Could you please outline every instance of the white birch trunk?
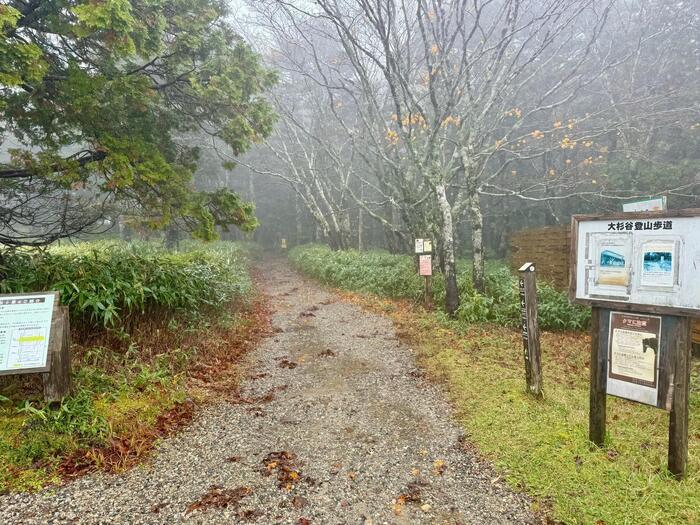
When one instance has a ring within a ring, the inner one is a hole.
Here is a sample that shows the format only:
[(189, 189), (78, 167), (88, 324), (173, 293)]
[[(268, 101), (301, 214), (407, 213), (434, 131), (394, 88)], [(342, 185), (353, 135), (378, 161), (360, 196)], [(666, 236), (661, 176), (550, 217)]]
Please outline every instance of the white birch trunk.
[[(363, 210), (360, 205), (358, 208), (358, 234), (357, 238), (358, 250), (361, 251), (364, 249), (363, 242)], [(364, 184), (361, 184), (360, 193), (360, 199), (364, 201)]]
[(450, 316), (454, 315), (459, 305), (459, 298), (457, 285), (455, 255), (454, 236), (452, 216), (452, 211), (447, 197), (444, 183), (440, 182), (435, 188), (436, 192), (436, 196), (442, 219), (442, 245), (444, 268), (445, 287), (446, 291), (445, 310)]
[(483, 217), (481, 207), (479, 193), (475, 191), (469, 197), (469, 216), (471, 225), (472, 235), (471, 233), (473, 251), (472, 255), (473, 269), (472, 276), (474, 289), (481, 293), (485, 293), (485, 267), (483, 243)]
[(480, 293), (485, 293), (485, 279), (483, 233), (483, 217), (477, 183), (476, 176), (477, 167), (471, 155), (469, 147), (465, 147), (460, 151), (462, 166), (467, 184), (467, 192), (466, 196), (468, 217), (471, 225), (472, 259), (473, 266), (472, 273), (473, 286), (476, 291)]

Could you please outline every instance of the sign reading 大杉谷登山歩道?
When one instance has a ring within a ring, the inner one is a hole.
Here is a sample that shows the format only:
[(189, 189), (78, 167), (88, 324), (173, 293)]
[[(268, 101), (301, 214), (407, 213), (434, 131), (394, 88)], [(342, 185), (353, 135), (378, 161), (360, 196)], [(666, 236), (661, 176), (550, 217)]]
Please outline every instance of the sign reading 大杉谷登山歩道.
[(54, 309), (58, 304), (58, 292), (48, 292), (46, 293), (12, 294), (0, 294), (0, 374), (12, 374), (42, 372), (48, 371), (48, 353)]
[(573, 299), (596, 306), (619, 308), (623, 304), (634, 305), (634, 310), (677, 315), (682, 313), (696, 315), (700, 312), (700, 210), (681, 210), (672, 212), (647, 212), (592, 216), (574, 216), (572, 230), (572, 259), (571, 292)]

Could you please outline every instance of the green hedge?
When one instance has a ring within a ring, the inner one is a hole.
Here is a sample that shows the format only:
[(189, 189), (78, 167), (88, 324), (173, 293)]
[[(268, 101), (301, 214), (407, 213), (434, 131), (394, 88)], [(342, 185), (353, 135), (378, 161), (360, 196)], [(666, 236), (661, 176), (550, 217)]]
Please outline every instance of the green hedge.
[[(334, 251), (324, 245), (306, 245), (293, 248), (289, 254), (290, 260), (300, 271), (324, 283), (350, 290), (374, 293), (381, 296), (417, 300), (421, 299), (423, 288), (422, 280), (417, 274), (413, 257), (406, 255), (393, 255), (383, 251)], [(460, 296), (460, 306), (456, 315), (458, 320), (467, 323), (490, 322), (516, 328), (520, 323), (520, 315), (517, 278), (502, 263), (488, 263), (486, 275), (486, 294), (480, 294), (473, 289), (471, 278), (471, 266), (462, 260), (458, 262), (458, 285)], [(558, 291), (550, 283), (540, 282), (538, 286), (539, 318), (541, 328), (547, 330), (578, 330), (586, 328), (590, 320), (590, 313), (587, 309), (571, 304), (566, 294)], [(444, 283), (440, 275), (435, 275), (434, 288), (436, 304), (444, 304), (445, 295)]]
[(250, 289), (251, 283), (246, 267), (244, 248), (232, 243), (190, 244), (181, 252), (170, 252), (155, 244), (106, 241), (53, 247), (45, 251), (21, 250), (0, 250), (0, 293), (16, 293), (55, 290), (60, 292), (62, 303), (70, 307), (71, 317), (86, 323), (112, 328), (117, 327), (128, 317), (156, 311), (197, 313), (244, 297)]

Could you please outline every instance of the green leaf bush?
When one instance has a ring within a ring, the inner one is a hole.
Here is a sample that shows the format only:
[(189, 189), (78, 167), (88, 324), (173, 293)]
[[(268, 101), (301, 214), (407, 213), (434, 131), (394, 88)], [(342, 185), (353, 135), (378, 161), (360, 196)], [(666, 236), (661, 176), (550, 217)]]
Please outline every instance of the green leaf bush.
[[(326, 284), (350, 290), (371, 293), (385, 297), (402, 298), (419, 301), (423, 293), (423, 279), (418, 275), (413, 257), (406, 255), (393, 255), (387, 252), (376, 250), (359, 252), (355, 250), (335, 251), (324, 245), (306, 245), (293, 248), (289, 254), (290, 260), (301, 272)], [(520, 314), (517, 277), (501, 262), (489, 262), (486, 271), (486, 293), (482, 294), (474, 290), (471, 279), (471, 266), (463, 261), (458, 262), (458, 287), (460, 295), (460, 306), (456, 314), (457, 320), (468, 324), (488, 322), (505, 326), (516, 327), (520, 325)], [(572, 304), (565, 293), (557, 290), (549, 282), (538, 282), (539, 323), (543, 330), (584, 330), (590, 322), (590, 314), (587, 309)], [(445, 293), (443, 280), (439, 274), (432, 280), (435, 300), (438, 305), (444, 304)]]
[(197, 314), (246, 297), (252, 285), (245, 264), (245, 248), (235, 244), (223, 242), (210, 244), (190, 243), (181, 252), (172, 252), (154, 244), (101, 241), (53, 247), (45, 251), (15, 250), (0, 251), (0, 293), (16, 293), (55, 290), (60, 292), (61, 302), (70, 307), (71, 319), (97, 327), (118, 329), (125, 326), (135, 316), (182, 312)]

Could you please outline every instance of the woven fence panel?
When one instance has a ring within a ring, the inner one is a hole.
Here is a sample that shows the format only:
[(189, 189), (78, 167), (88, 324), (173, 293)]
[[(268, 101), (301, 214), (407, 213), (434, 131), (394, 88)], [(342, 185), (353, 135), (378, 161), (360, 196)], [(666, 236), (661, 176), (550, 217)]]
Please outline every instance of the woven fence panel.
[(512, 234), (509, 240), (510, 248), (510, 266), (515, 271), (526, 262), (533, 262), (536, 266), (539, 278), (551, 281), (558, 289), (565, 290), (568, 286), (569, 251), (570, 243), (570, 227), (555, 226), (521, 231)]

